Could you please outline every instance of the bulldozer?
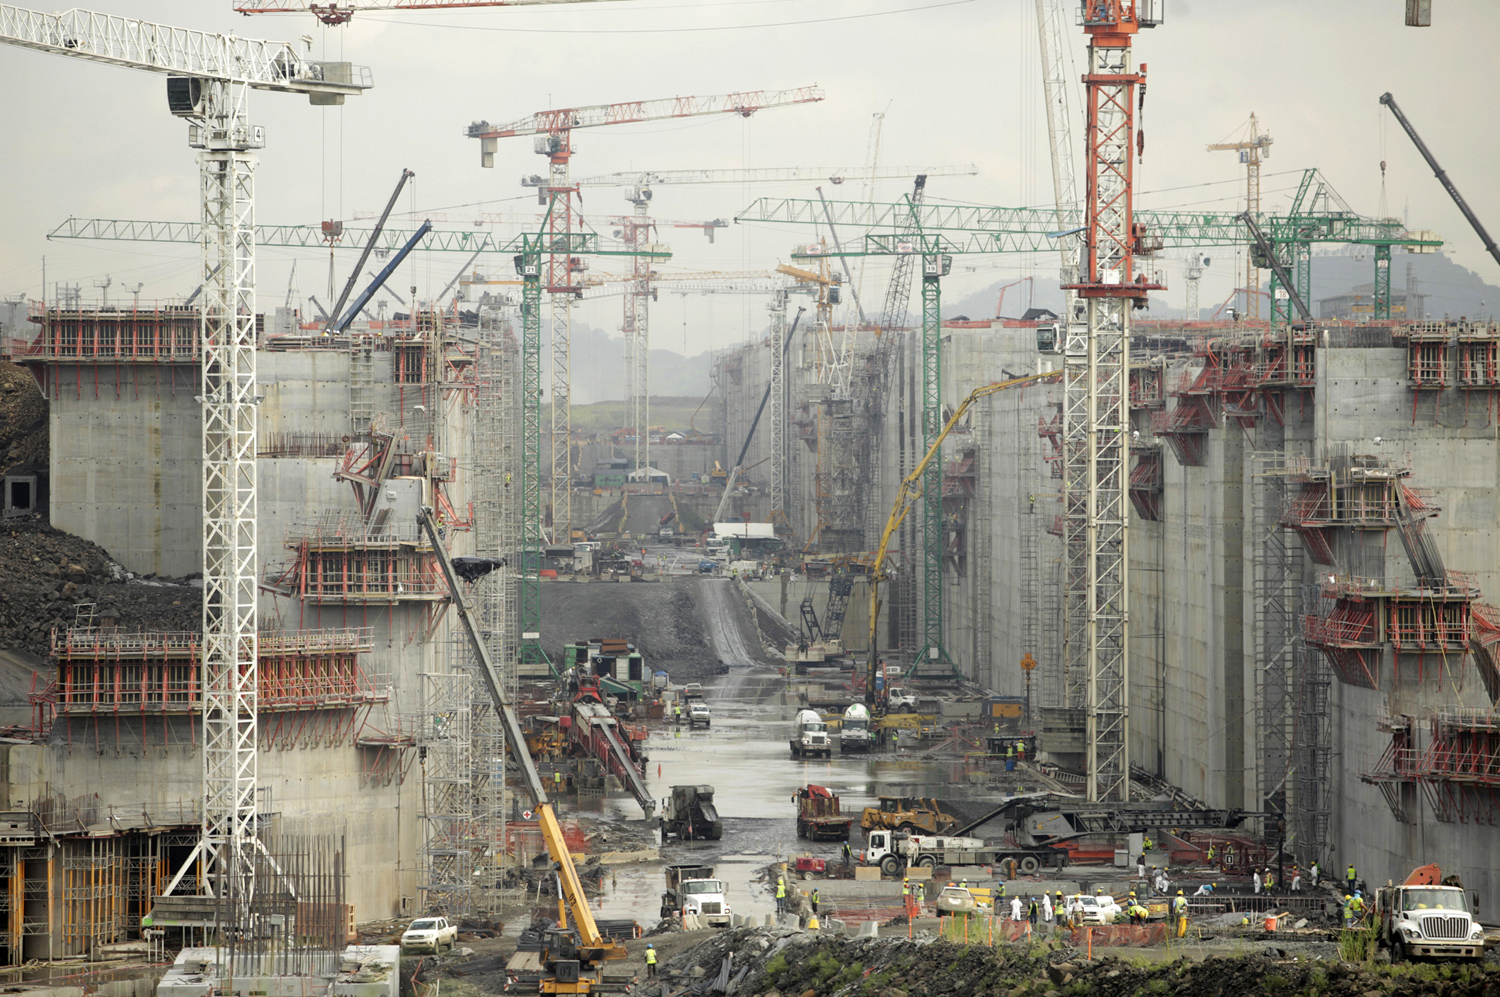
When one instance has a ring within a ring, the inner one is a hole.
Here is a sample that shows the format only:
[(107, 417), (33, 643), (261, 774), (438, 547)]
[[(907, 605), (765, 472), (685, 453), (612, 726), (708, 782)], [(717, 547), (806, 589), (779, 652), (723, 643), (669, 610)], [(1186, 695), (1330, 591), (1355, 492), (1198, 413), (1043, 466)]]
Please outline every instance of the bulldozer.
[(924, 798), (889, 797), (878, 797), (878, 805), (864, 808), (861, 819), (861, 828), (866, 831), (881, 829), (897, 830), (909, 833), (941, 834), (958, 824), (956, 818), (942, 811), (936, 799)]

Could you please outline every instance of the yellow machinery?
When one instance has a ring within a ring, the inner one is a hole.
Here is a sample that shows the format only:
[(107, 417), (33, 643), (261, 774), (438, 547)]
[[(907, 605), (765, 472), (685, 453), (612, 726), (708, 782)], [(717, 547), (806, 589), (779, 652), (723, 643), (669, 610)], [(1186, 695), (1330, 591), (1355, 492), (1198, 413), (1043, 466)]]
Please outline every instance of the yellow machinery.
[[(543, 994), (589, 994), (601, 982), (603, 962), (627, 958), (624, 947), (600, 934), (552, 806), (527, 747), (527, 740), (512, 704), (507, 699), (467, 601), (460, 578), (436, 530), (430, 508), (418, 515), (419, 526), (425, 530), (448, 583), (454, 606), (481, 667), (482, 676), (503, 725), (507, 750), (521, 773), (553, 865), (559, 887), (557, 927), (548, 932), (542, 955), (543, 972), (539, 990)], [(485, 565), (466, 563), (465, 577), (473, 581), (489, 570)]]
[(922, 494), (922, 475), (951, 430), (961, 421), (975, 401), (1010, 387), (1060, 377), (1059, 372), (1045, 372), (986, 385), (972, 391), (957, 407), (923, 457), (901, 483), (889, 517), (882, 533), (880, 544), (869, 567), (869, 654), (866, 687), (866, 701), (873, 713), (880, 713), (877, 680), (880, 661), (877, 651), (878, 624), (880, 604), (879, 583), (886, 577), (885, 562), (890, 540), (913, 505)]

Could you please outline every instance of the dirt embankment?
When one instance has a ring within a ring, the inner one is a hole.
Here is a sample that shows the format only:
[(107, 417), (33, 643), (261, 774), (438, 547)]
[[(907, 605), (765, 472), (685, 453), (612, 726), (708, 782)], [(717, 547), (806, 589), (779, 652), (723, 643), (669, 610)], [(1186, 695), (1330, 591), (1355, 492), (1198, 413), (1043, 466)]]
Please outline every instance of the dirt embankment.
[(0, 361), (0, 474), (28, 466), (46, 468), (48, 459), (47, 403), (32, 376), (23, 368), (6, 361)]
[(0, 522), (0, 649), (15, 649), (43, 658), (48, 653), (51, 629), (74, 626), (78, 603), (94, 603), (97, 621), (111, 621), (126, 631), (188, 631), (201, 629), (202, 586), (186, 579), (142, 578), (124, 570), (101, 546), (54, 528), (40, 517), (22, 517)]
[(1162, 960), (1154, 952), (1136, 959), (1102, 958), (1090, 963), (1072, 948), (966, 945), (899, 938), (849, 939), (762, 929), (740, 929), (716, 937), (670, 960), (662, 969), (670, 994), (696, 978), (710, 980), (721, 970), (723, 957), (732, 952), (730, 979), (743, 975), (734, 997), (796, 997), (807, 994), (849, 997), (1132, 997), (1136, 995), (1181, 994), (1197, 997), (1295, 997), (1443, 997), (1463, 995), (1500, 995), (1500, 970), (1483, 966), (1451, 965), (1357, 966), (1343, 961), (1285, 958), (1265, 953)]
[(543, 583), (541, 590), (544, 630), (544, 649), (552, 660), (560, 660), (562, 645), (592, 638), (620, 637), (636, 644), (651, 670), (665, 669), (678, 682), (700, 679), (714, 673), (717, 665), (695, 602), (696, 591), (692, 579), (682, 578), (653, 583)]

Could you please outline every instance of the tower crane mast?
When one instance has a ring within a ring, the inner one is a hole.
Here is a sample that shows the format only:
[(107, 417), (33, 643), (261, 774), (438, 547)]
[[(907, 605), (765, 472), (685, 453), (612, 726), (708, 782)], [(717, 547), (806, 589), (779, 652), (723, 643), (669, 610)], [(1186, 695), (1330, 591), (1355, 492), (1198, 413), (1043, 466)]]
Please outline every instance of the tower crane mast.
[[(1269, 158), (1269, 148), (1274, 140), (1270, 135), (1259, 130), (1257, 114), (1253, 113), (1249, 116), (1247, 137), (1233, 142), (1217, 143), (1207, 145), (1207, 151), (1235, 151), (1246, 168), (1247, 188), (1247, 199), (1246, 210), (1253, 216), (1258, 216), (1260, 211), (1260, 165), (1263, 159)], [(1254, 253), (1246, 253), (1245, 288), (1255, 289), (1259, 287), (1259, 270)], [(1245, 316), (1257, 319), (1260, 315), (1259, 295), (1247, 290)]]
[(1087, 307), (1086, 328), (1069, 324), (1065, 338), (1064, 395), (1065, 684), (1085, 709), (1087, 762), (1086, 787), (1088, 801), (1129, 801), (1129, 783), (1128, 446), (1128, 377), (1131, 313), (1159, 283), (1136, 271), (1135, 256), (1144, 249), (1143, 228), (1133, 217), (1133, 161), (1141, 152), (1137, 145), (1138, 96), (1144, 92), (1145, 68), (1131, 66), (1132, 40), (1139, 30), (1159, 24), (1154, 0), (1084, 0), (1081, 19), (1089, 41), (1086, 86), (1086, 190), (1083, 253), (1076, 291)]

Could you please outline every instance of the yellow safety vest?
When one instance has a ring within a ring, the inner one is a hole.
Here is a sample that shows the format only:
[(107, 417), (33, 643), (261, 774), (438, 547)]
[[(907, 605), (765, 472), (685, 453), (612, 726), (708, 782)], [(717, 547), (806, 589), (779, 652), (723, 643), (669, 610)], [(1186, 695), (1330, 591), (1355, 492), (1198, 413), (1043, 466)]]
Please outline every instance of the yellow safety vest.
[(646, 961), (647, 965), (655, 965), (657, 962), (657, 955), (655, 949), (648, 949), (646, 952)]

